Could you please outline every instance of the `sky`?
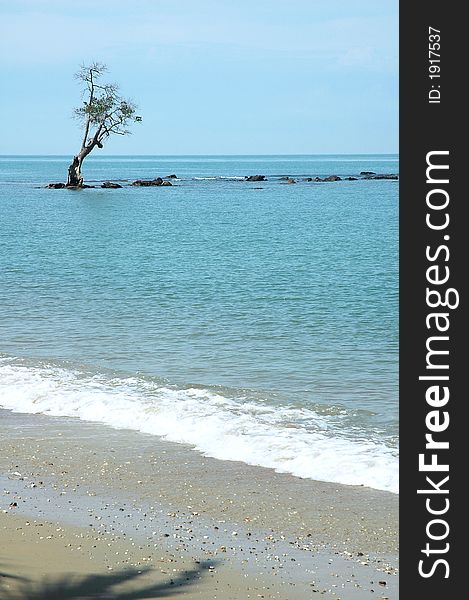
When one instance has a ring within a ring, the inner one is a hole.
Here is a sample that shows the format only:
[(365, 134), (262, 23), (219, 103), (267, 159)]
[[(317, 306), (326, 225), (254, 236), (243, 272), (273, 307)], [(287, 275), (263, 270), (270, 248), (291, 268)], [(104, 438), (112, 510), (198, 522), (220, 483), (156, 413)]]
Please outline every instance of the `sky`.
[(0, 0), (0, 154), (45, 154), (74, 155), (79, 149), (82, 132), (72, 116), (73, 108), (82, 103), (81, 89), (74, 75), (81, 65), (97, 60), (109, 66), (106, 81), (119, 83), (122, 95), (136, 101), (143, 123), (132, 125), (132, 136), (109, 138), (101, 154), (323, 154), (398, 153), (398, 0), (81, 0), (74, 2), (59, 0)]

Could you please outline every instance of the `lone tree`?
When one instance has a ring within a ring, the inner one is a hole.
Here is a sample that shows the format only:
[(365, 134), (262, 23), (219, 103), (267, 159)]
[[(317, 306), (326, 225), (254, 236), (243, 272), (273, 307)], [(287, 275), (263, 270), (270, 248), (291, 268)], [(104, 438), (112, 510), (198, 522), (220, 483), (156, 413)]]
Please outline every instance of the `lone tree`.
[(98, 62), (94, 62), (88, 66), (83, 65), (75, 76), (83, 85), (83, 105), (74, 110), (74, 115), (84, 127), (84, 134), (80, 151), (75, 155), (71, 164), (68, 169), (67, 187), (83, 187), (83, 177), (81, 171), (83, 161), (96, 147), (101, 149), (106, 139), (112, 135), (127, 135), (131, 133), (127, 128), (132, 122), (139, 122), (143, 119), (135, 114), (137, 109), (136, 105), (130, 100), (122, 98), (119, 94), (119, 87), (115, 84), (99, 84), (100, 79), (107, 70), (107, 66)]

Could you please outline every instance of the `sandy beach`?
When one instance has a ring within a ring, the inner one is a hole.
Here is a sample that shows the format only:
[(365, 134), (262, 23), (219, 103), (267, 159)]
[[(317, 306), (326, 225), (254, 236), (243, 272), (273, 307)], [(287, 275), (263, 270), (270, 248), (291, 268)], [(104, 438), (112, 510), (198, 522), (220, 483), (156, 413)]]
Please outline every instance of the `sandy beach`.
[(0, 520), (2, 544), (0, 563), (2, 598), (99, 598), (149, 598), (178, 596), (190, 598), (271, 598), (286, 599), (322, 597), (344, 600), (398, 597), (397, 552), (398, 532), (396, 495), (366, 488), (317, 482), (239, 463), (205, 458), (185, 446), (166, 442), (156, 437), (63, 418), (0, 412), (2, 425)]
[[(399, 600), (400, 279), (399, 37), (397, 2), (298, 2), (276, 11), (272, 3), (139, 1), (76, 4), (46, 0), (39, 2), (0, 2), (2, 61), (8, 94), (0, 95), (5, 120), (0, 141), (0, 545), (0, 600), (130, 600), (174, 597), (190, 600)], [(440, 66), (428, 67), (437, 85)], [(427, 168), (449, 167), (437, 161)]]

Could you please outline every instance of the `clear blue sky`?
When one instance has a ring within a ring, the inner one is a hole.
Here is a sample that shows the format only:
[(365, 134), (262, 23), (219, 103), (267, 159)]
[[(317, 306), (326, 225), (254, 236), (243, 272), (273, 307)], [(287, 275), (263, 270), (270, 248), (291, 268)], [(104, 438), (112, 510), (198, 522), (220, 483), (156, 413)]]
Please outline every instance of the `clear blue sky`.
[(108, 80), (120, 83), (122, 94), (135, 100), (144, 122), (133, 127), (133, 136), (110, 139), (102, 154), (198, 154), (393, 153), (398, 151), (398, 0), (77, 0), (0, 0), (0, 111), (1, 119), (0, 154), (75, 154), (80, 142), (80, 132), (70, 113), (81, 101), (79, 86), (73, 76), (81, 63), (97, 59), (109, 66)]

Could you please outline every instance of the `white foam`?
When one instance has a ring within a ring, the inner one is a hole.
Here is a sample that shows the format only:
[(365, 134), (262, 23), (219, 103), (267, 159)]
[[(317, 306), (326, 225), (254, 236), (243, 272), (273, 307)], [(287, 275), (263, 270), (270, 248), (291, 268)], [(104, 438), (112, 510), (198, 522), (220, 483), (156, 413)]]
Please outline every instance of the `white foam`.
[(331, 423), (330, 418), (308, 409), (277, 407), (243, 398), (232, 398), (204, 389), (192, 388), (180, 389), (137, 378), (107, 378), (56, 367), (22, 365), (10, 360), (0, 360), (0, 406), (17, 412), (42, 413), (54, 416), (67, 416), (106, 424), (115, 428), (126, 428), (160, 436), (171, 441), (190, 444), (204, 455), (220, 459), (242, 461), (248, 464), (268, 467), (300, 477), (346, 484), (361, 485), (398, 493), (398, 459), (394, 450), (376, 442), (346, 439)]

